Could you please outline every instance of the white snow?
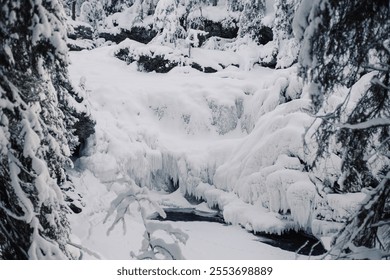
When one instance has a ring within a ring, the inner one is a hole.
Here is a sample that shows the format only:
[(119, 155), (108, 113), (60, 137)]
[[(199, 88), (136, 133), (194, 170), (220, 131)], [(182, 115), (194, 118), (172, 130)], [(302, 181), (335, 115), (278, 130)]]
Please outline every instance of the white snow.
[(264, 259), (279, 260), (295, 259), (295, 252), (287, 252), (281, 249), (267, 245), (256, 240), (256, 237), (237, 226), (225, 226), (217, 223), (195, 222), (169, 222), (180, 228), (189, 234), (189, 238), (186, 244), (182, 249), (183, 254), (189, 259), (226, 260), (242, 259), (240, 260), (252, 259), (259, 260)]
[(366, 197), (366, 194), (362, 193), (347, 193), (345, 194), (328, 194), (327, 196), (329, 205), (333, 211), (333, 218), (336, 220), (340, 220), (344, 219), (352, 214), (356, 212), (363, 201)]
[[(108, 236), (107, 231), (113, 220), (113, 216), (109, 218), (106, 223), (103, 223), (110, 203), (116, 196), (114, 190), (108, 191), (107, 186), (102, 184), (94, 175), (87, 170), (80, 174), (72, 174), (75, 182), (79, 188), (84, 188), (82, 192), (86, 204), (81, 214), (75, 214), (70, 216), (73, 232), (72, 241), (78, 248), (83, 247), (83, 259), (112, 259), (117, 260), (130, 258), (130, 252), (137, 252), (141, 249), (142, 237), (144, 229), (138, 216), (125, 216), (124, 222), (128, 230), (124, 231), (121, 226), (114, 227)], [(185, 245), (180, 245), (181, 252), (186, 259), (295, 259), (295, 253), (284, 251), (278, 248), (267, 245), (257, 241), (255, 236), (238, 226), (226, 226), (221, 224), (205, 222), (162, 222), (180, 229), (189, 236)], [(162, 204), (172, 205), (169, 201), (177, 202), (178, 192), (169, 195), (151, 194), (160, 198)], [(203, 203), (202, 210), (208, 210)], [(187, 205), (183, 202), (182, 207)]]
[[(71, 217), (74, 234), (83, 246), (108, 259), (129, 258), (131, 252), (139, 252), (144, 228), (139, 218), (127, 215), (123, 220), (125, 228), (131, 229), (123, 233), (118, 226), (113, 228), (109, 236), (105, 234), (113, 221), (111, 216), (104, 224), (104, 218), (112, 200), (128, 190), (129, 182), (153, 190), (149, 195), (161, 205), (169, 207), (192, 207), (184, 198), (185, 194), (205, 200), (197, 209), (219, 208), (226, 222), (241, 228), (204, 223), (178, 223), (182, 229), (186, 229), (189, 236), (187, 243), (181, 250), (185, 258), (203, 258), (207, 253), (212, 258), (291, 258), (292, 254), (285, 252), (275, 252), (273, 248), (267, 247), (255, 252), (251, 249), (265, 244), (254, 245), (246, 230), (257, 232), (281, 233), (287, 230), (301, 228), (320, 236), (334, 234), (335, 227), (316, 219), (317, 214), (329, 220), (333, 220), (332, 210), (340, 221), (361, 201), (356, 197), (343, 205), (344, 199), (332, 196), (319, 199), (315, 185), (303, 169), (302, 161), (305, 157), (303, 143), (303, 134), (314, 119), (303, 111), (309, 108), (311, 102), (306, 96), (300, 97), (303, 82), (296, 78), (297, 69), (293, 67), (281, 70), (253, 67), (250, 72), (244, 67), (228, 67), (213, 74), (207, 74), (180, 65), (166, 74), (138, 72), (137, 68), (114, 57), (119, 46), (108, 46), (89, 51), (71, 52), (70, 74), (75, 85), (81, 84), (87, 91), (92, 114), (96, 121), (96, 133), (91, 138), (82, 158), (77, 162), (73, 180), (81, 191), (86, 205), (82, 213)], [(194, 49), (193, 57), (208, 63), (248, 61), (247, 54), (255, 49), (251, 47), (238, 49), (234, 52)], [(145, 45), (126, 40), (119, 47), (125, 46), (136, 52), (145, 51), (166, 52), (163, 46)], [(209, 235), (210, 246), (200, 246), (206, 228)], [(239, 251), (229, 245), (233, 237)], [(225, 236), (218, 241), (217, 236)]]

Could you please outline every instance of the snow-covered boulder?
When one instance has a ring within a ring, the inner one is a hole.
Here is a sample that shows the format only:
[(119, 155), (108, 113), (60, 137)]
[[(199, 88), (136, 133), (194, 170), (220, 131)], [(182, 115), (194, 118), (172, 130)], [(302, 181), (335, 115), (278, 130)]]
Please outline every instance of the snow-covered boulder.
[(127, 39), (119, 44), (115, 52), (115, 56), (119, 59), (124, 61), (129, 64), (130, 64), (135, 62), (139, 71), (146, 72), (166, 73), (178, 66), (188, 66), (204, 73), (214, 73), (222, 70), (230, 66), (239, 67), (239, 60), (237, 55), (232, 52), (226, 53), (215, 50), (206, 50), (198, 48), (191, 48), (191, 52), (188, 48), (174, 48), (157, 44), (143, 44), (129, 39)]
[(129, 39), (134, 40), (141, 43), (148, 43), (153, 40), (153, 38), (157, 35), (157, 31), (153, 29), (152, 24), (147, 26), (132, 26), (130, 29), (117, 27), (117, 28), (108, 29), (104, 29), (98, 33), (99, 38), (103, 38), (107, 41), (111, 41), (115, 43), (119, 43), (125, 40), (125, 39)]

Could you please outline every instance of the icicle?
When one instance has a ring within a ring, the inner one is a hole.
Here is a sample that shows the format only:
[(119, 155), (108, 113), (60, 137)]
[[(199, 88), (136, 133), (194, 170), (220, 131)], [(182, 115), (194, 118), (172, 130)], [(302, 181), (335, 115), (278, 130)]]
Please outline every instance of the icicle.
[(312, 216), (315, 200), (316, 190), (314, 185), (309, 181), (299, 181), (289, 186), (287, 193), (287, 200), (291, 210), (291, 215), (296, 223), (301, 227), (305, 229), (309, 228), (311, 224), (311, 214)]

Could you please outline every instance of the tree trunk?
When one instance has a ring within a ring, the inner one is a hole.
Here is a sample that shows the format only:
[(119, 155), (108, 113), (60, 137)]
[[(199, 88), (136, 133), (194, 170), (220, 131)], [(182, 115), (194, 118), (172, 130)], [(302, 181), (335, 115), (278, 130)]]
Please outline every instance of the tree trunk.
[(72, 4), (72, 14), (71, 16), (72, 20), (76, 20), (76, 1), (73, 1)]

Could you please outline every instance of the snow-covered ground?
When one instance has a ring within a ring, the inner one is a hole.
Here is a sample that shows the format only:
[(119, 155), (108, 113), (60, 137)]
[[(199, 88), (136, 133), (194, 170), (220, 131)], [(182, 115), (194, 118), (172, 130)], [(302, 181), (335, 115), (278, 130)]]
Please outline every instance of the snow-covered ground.
[[(107, 233), (113, 221), (113, 216), (105, 221), (111, 201), (115, 199), (116, 195), (115, 190), (102, 183), (89, 170), (85, 170), (81, 173), (73, 172), (73, 180), (78, 187), (85, 203), (83, 210), (80, 214), (69, 215), (73, 233), (71, 238), (74, 243), (80, 245), (84, 248), (81, 258), (86, 259), (120, 260), (131, 258), (130, 252), (137, 253), (141, 247), (144, 231), (141, 219), (138, 213), (130, 213), (125, 217), (123, 226), (119, 225)], [(301, 259), (307, 259), (307, 257), (259, 242), (259, 238), (248, 232), (240, 226), (224, 225), (219, 223), (205, 222), (169, 222), (162, 222), (170, 224), (175, 228), (179, 228), (190, 237), (185, 244), (180, 245), (183, 256), (187, 259), (218, 259), (222, 260), (235, 259), (270, 259), (274, 260)], [(151, 193), (151, 196), (163, 206), (192, 207), (182, 196), (178, 190), (171, 194)], [(202, 202), (197, 208), (202, 211), (214, 212)]]
[[(317, 205), (322, 204), (307, 174), (303, 172), (300, 160), (304, 158), (302, 135), (312, 119), (301, 110), (309, 106), (309, 100), (304, 97), (297, 99), (303, 85), (296, 77), (294, 67), (284, 70), (274, 70), (258, 67), (251, 70), (230, 66), (216, 73), (206, 74), (189, 67), (177, 67), (166, 74), (138, 72), (135, 63), (129, 65), (113, 56), (119, 46), (110, 46), (87, 51), (71, 52), (70, 72), (73, 83), (83, 89), (96, 122), (96, 133), (72, 172), (73, 180), (83, 198), (83, 212), (70, 216), (74, 242), (97, 253), (104, 259), (125, 259), (130, 257), (130, 251), (137, 252), (141, 246), (143, 226), (138, 214), (126, 215), (124, 228), (118, 225), (107, 235), (113, 220), (112, 216), (103, 224), (111, 202), (133, 184), (152, 190), (151, 195), (162, 207), (195, 207), (184, 199), (185, 195), (207, 202), (201, 205), (203, 209), (216, 207), (222, 211), (225, 221), (236, 226), (199, 222), (184, 222), (172, 223), (190, 235), (186, 247), (181, 245), (184, 257), (191, 259), (295, 259), (295, 254), (255, 241), (255, 237), (246, 231), (278, 233), (291, 229), (315, 230), (319, 237), (335, 233), (339, 223), (325, 223), (315, 219)], [(232, 59), (232, 53), (198, 49), (193, 54), (210, 60)], [(340, 214), (345, 208), (338, 201), (346, 201), (338, 195), (332, 195), (333, 205), (339, 209), (320, 209)], [(344, 203), (351, 212), (361, 198), (357, 196), (347, 200), (354, 203)]]

